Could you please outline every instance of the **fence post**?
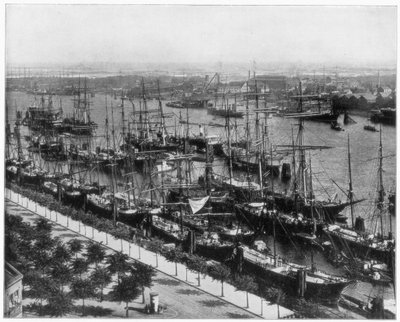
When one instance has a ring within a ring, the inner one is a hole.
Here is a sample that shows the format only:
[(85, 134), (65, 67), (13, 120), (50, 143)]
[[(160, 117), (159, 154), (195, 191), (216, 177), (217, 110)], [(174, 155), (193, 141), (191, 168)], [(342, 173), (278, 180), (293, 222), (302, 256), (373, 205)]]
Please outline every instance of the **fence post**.
[(106, 231), (106, 245), (108, 245), (108, 235)]
[(138, 247), (138, 259), (141, 259), (141, 249), (139, 244)]
[(185, 267), (185, 281), (188, 282), (188, 269), (189, 268)]
[(69, 227), (69, 216), (67, 214), (67, 227)]
[(56, 222), (58, 222), (58, 212), (56, 210)]
[(262, 298), (261, 301), (261, 314), (259, 315), (263, 316), (263, 304), (264, 300)]
[(37, 214), (37, 202), (35, 202), (35, 211)]
[(47, 208), (45, 207), (43, 207), (45, 211), (45, 218), (47, 218)]
[(92, 239), (94, 239), (94, 227), (92, 225)]
[(129, 254), (129, 257), (131, 257), (131, 244), (129, 241), (129, 252), (128, 250)]

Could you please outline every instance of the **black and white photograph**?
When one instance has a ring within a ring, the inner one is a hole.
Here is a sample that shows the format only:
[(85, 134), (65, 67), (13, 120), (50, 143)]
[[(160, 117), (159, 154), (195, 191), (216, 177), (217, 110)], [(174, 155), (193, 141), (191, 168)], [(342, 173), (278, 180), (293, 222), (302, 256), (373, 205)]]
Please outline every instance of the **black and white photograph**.
[(394, 1), (305, 3), (266, 1), (164, 2), (58, 2), (11, 1), (3, 4), (3, 124), (5, 131), (2, 136), (4, 201), (3, 238), (3, 318), (52, 319), (328, 319), (333, 320), (396, 319), (396, 162), (396, 97), (398, 30), (398, 4)]

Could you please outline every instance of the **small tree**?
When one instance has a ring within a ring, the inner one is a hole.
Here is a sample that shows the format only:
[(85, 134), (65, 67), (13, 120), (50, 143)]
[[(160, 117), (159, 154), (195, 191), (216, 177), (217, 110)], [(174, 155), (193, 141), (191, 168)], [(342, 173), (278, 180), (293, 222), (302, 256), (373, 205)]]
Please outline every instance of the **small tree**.
[(210, 271), (210, 274), (214, 280), (218, 280), (221, 281), (221, 297), (225, 296), (224, 295), (224, 281), (225, 281), (229, 278), (231, 273), (229, 268), (225, 265), (224, 264), (220, 264), (212, 267)]
[(154, 269), (150, 266), (142, 263), (140, 262), (135, 262), (132, 266), (130, 270), (131, 272), (131, 276), (135, 278), (137, 282), (137, 284), (141, 287), (142, 295), (142, 302), (145, 303), (145, 299), (144, 292), (145, 288), (148, 287), (150, 288), (152, 285), (152, 279), (155, 275), (156, 273)]
[(155, 253), (156, 257), (156, 269), (158, 266), (158, 254), (162, 251), (164, 244), (164, 243), (162, 240), (158, 239), (153, 239), (148, 243), (148, 247), (147, 248), (151, 251)]
[(266, 298), (273, 303), (277, 303), (278, 317), (279, 318), (280, 311), (279, 310), (279, 303), (285, 299), (285, 294), (282, 289), (277, 288), (273, 287), (269, 287), (264, 290), (263, 289), (263, 293)]
[(47, 300), (57, 293), (58, 289), (56, 285), (53, 281), (46, 277), (42, 277), (41, 272), (37, 271), (31, 271), (30, 273), (24, 276), (24, 283), (27, 283), (30, 287), (31, 294), (33, 298), (40, 302), (39, 307), (39, 315), (42, 315), (43, 301)]
[(107, 261), (106, 262), (108, 266), (107, 267), (111, 274), (113, 274), (117, 273), (118, 277), (118, 285), (120, 282), (121, 276), (122, 276), (128, 271), (130, 266), (129, 265), (128, 261), (129, 259), (128, 255), (125, 254), (121, 252), (117, 252), (112, 254), (111, 254), (107, 257)]
[(129, 302), (130, 302), (137, 298), (140, 294), (140, 288), (137, 282), (136, 277), (132, 276), (122, 276), (121, 279), (121, 283), (116, 284), (113, 288), (112, 295), (114, 301), (118, 301), (125, 302), (126, 304), (126, 317), (130, 316), (129, 315)]
[(246, 275), (242, 275), (244, 276), (241, 276), (236, 279), (236, 288), (237, 290), (246, 292), (246, 308), (249, 308), (249, 300), (248, 293), (251, 292), (255, 292), (257, 289), (257, 285), (255, 282), (253, 277)]
[(40, 235), (46, 234), (46, 235), (51, 233), (52, 229), (52, 226), (50, 222), (46, 219), (41, 217), (36, 222), (35, 228), (36, 232)]
[(93, 242), (91, 242), (88, 246), (86, 250), (86, 257), (89, 264), (95, 263), (97, 269), (99, 263), (100, 263), (104, 260), (105, 256), (106, 253), (104, 249), (100, 244)]
[(60, 242), (55, 246), (55, 248), (52, 255), (52, 260), (57, 263), (63, 264), (70, 261), (71, 257), (71, 253), (70, 251), (64, 243)]
[(204, 259), (196, 255), (192, 256), (191, 256), (187, 263), (189, 269), (195, 271), (197, 271), (198, 275), (198, 286), (201, 286), (200, 280), (200, 275), (206, 273), (207, 269), (207, 265)]
[(86, 272), (88, 268), (88, 263), (85, 259), (81, 258), (76, 258), (72, 263), (72, 270), (74, 274), (79, 274), (80, 278), (82, 277), (82, 274)]
[(57, 317), (61, 317), (67, 314), (72, 311), (73, 305), (72, 300), (70, 295), (58, 290), (54, 293), (48, 298), (48, 305), (49, 315)]
[(68, 242), (68, 243), (71, 254), (71, 255), (75, 255), (76, 258), (77, 256), (77, 254), (80, 253), (83, 247), (82, 242), (78, 239), (73, 239)]
[(85, 314), (85, 299), (88, 298), (95, 296), (95, 288), (91, 280), (87, 279), (83, 279), (79, 278), (74, 280), (71, 285), (71, 293), (72, 297), (79, 299), (82, 299), (82, 316), (86, 315)]
[(182, 262), (184, 255), (181, 251), (174, 249), (172, 249), (170, 250), (164, 254), (167, 260), (167, 261), (175, 263), (175, 276), (179, 275), (178, 274), (178, 262)]
[(59, 285), (59, 288), (61, 292), (63, 291), (64, 287), (64, 285), (68, 284), (71, 280), (73, 276), (71, 268), (69, 264), (65, 263), (55, 262), (52, 266), (50, 272), (50, 274), (54, 282)]
[(97, 267), (93, 272), (90, 277), (90, 278), (96, 289), (98, 288), (100, 291), (100, 301), (103, 301), (103, 291), (106, 286), (112, 281), (112, 277), (108, 269), (101, 267)]

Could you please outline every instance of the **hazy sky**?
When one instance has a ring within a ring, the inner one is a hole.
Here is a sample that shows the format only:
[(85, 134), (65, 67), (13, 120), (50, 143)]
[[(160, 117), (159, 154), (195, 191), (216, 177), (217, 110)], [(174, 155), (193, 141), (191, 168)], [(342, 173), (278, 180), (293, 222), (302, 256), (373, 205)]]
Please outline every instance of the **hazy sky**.
[(260, 62), (279, 61), (328, 62), (380, 62), (384, 63), (396, 61), (396, 7), (378, 7), (354, 6), (350, 7), (226, 6), (183, 6), (103, 5), (19, 5), (15, 4), (6, 6), (6, 59), (11, 64), (41, 63), (112, 62), (223, 62), (247, 62), (253, 59)]

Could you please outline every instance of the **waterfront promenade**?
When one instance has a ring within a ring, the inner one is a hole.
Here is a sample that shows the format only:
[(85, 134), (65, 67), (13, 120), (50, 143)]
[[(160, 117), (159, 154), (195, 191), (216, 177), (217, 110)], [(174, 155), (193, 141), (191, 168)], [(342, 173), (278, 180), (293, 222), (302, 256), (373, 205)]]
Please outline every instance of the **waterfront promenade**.
[[(154, 285), (150, 290), (159, 292), (161, 303), (166, 304), (168, 308), (164, 315), (157, 315), (157, 318), (253, 318), (275, 319), (292, 317), (295, 313), (288, 309), (269, 302), (253, 294), (249, 294), (249, 307), (245, 309), (246, 303), (246, 294), (228, 283), (224, 282), (224, 297), (221, 297), (221, 283), (207, 275), (201, 276), (201, 286), (197, 286), (198, 273), (187, 269), (185, 265), (177, 263), (177, 275), (175, 275), (175, 263), (169, 262), (162, 256), (148, 250), (138, 245), (121, 239), (117, 239), (104, 232), (99, 231), (78, 221), (72, 219), (57, 212), (52, 211), (8, 189), (5, 189), (6, 205), (10, 213), (24, 217), (41, 216), (60, 226), (65, 238), (80, 238), (92, 240), (100, 243), (111, 251), (121, 251), (133, 259), (152, 266), (158, 271), (154, 281)], [(121, 316), (124, 315), (121, 303)], [(137, 318), (146, 317), (138, 315)], [(17, 208), (11, 207), (12, 203)], [(70, 231), (66, 235), (65, 231)]]

